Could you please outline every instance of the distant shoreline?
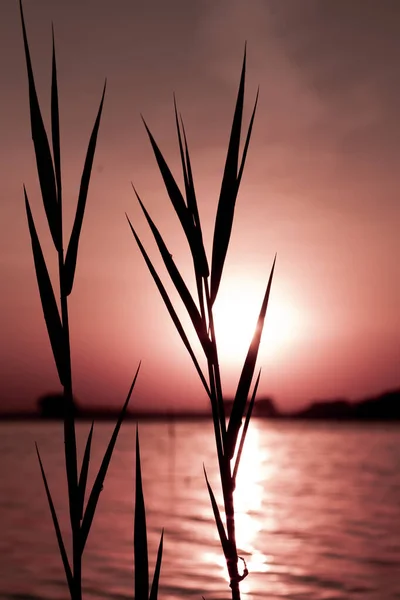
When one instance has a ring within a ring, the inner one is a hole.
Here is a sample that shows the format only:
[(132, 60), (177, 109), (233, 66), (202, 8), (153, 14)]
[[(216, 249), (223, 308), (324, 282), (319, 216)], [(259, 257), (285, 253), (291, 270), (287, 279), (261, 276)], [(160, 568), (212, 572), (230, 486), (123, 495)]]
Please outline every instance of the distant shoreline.
[[(385, 392), (377, 396), (353, 402), (342, 399), (314, 401), (303, 410), (284, 413), (278, 410), (272, 400), (268, 398), (261, 398), (255, 402), (253, 417), (272, 420), (287, 421), (306, 421), (353, 422), (363, 423), (378, 422), (400, 422), (400, 389)], [(41, 397), (38, 402), (39, 408), (37, 412), (32, 411), (8, 412), (0, 413), (0, 421), (57, 421), (62, 419), (63, 396), (58, 394), (54, 394)], [(192, 412), (164, 410), (165, 411), (131, 411), (126, 413), (125, 420), (154, 421), (170, 422), (175, 421), (190, 421), (211, 420), (211, 412), (202, 411)], [(100, 408), (89, 409), (80, 407), (76, 402), (76, 413), (75, 417), (77, 421), (115, 421), (119, 415), (119, 411), (114, 409)], [(233, 401), (228, 399), (226, 403), (229, 412)]]

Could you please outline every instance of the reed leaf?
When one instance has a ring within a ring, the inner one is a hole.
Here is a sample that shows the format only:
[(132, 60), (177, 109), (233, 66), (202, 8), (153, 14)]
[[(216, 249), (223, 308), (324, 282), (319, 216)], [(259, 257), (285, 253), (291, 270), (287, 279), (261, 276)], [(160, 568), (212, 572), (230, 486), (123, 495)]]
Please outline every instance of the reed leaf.
[(67, 251), (66, 256), (63, 275), (63, 279), (64, 287), (63, 292), (68, 296), (72, 290), (76, 265), (79, 241), (80, 234), (84, 215), (93, 162), (96, 146), (103, 105), (106, 88), (106, 81), (105, 81), (98, 111), (89, 142), (83, 171), (81, 181), (75, 218)]
[(63, 328), (60, 317), (51, 282), (33, 219), (29, 203), (26, 190), (24, 185), (25, 204), (33, 254), (36, 274), (43, 312), (52, 349), (60, 381), (64, 386), (65, 364), (63, 346)]
[(36, 449), (46, 493), (53, 521), (53, 523), (57, 539), (61, 556), (63, 563), (71, 598), (74, 598), (74, 580), (63, 540), (57, 516), (51, 495), (44, 470), (39, 451), (37, 444), (35, 442)]
[(180, 190), (165, 160), (146, 123), (142, 117), (146, 130), (148, 134), (163, 181), (172, 204), (177, 214), (189, 244), (191, 251), (196, 273), (203, 277), (208, 277), (208, 269), (204, 263), (204, 248), (199, 247), (199, 238), (196, 234), (193, 220)]
[(193, 362), (197, 372), (210, 399), (212, 398), (210, 390), (208, 385), (186, 335), (178, 316), (166, 291), (151, 261), (144, 248), (131, 223), (128, 216), (126, 215), (129, 224), (133, 235), (138, 245), (143, 257), (154, 280), (173, 322)]
[[(57, 189), (57, 198), (59, 205), (59, 218), (61, 215), (61, 202), (62, 194), (61, 171), (60, 144), (59, 112), (58, 101), (57, 69), (56, 64), (54, 33), (54, 28), (52, 25), (52, 75), (51, 98), (51, 113), (52, 135), (53, 154), (54, 162), (55, 174)], [(60, 235), (62, 235), (61, 222), (60, 224)]]
[(251, 117), (243, 151), (241, 162), (237, 178), (237, 188), (239, 189), (242, 177), (247, 154), (251, 136), (254, 120), (258, 102), (259, 92), (259, 87), (257, 91), (254, 105)]
[(190, 213), (193, 215), (193, 213), (189, 205), (188, 199), (189, 195), (189, 181), (186, 161), (183, 146), (182, 138), (179, 124), (177, 108), (175, 94), (174, 97), (174, 103), (175, 119), (178, 139), (181, 161), (183, 175), (187, 202), (186, 203)]
[(152, 232), (167, 270), (175, 287), (183, 302), (191, 319), (196, 332), (205, 352), (206, 356), (211, 358), (212, 345), (207, 333), (206, 324), (202, 318), (196, 305), (173, 259), (171, 254), (166, 246), (160, 233), (142, 202), (134, 186), (132, 185), (137, 198)]
[(138, 428), (136, 430), (136, 474), (135, 497), (134, 532), (134, 556), (135, 578), (135, 600), (148, 600), (149, 590), (148, 552), (145, 506), (143, 492), (141, 472), (140, 455)]
[[(180, 121), (183, 135), (184, 149), (184, 157), (185, 158), (181, 157), (182, 162), (185, 161), (186, 166), (187, 178), (188, 182), (187, 201), (188, 208), (192, 216), (194, 221), (197, 228), (200, 229), (200, 221), (195, 191), (192, 171), (190, 157), (189, 153), (187, 140), (186, 133), (183, 120), (180, 114)], [(177, 118), (176, 114), (177, 129), (179, 127)], [(180, 140), (180, 146), (183, 144)], [(206, 274), (205, 277), (209, 277)]]
[(207, 486), (209, 493), (212, 507), (216, 524), (225, 558), (228, 558), (230, 554), (230, 547), (228, 538), (226, 534), (225, 530), (220, 513), (214, 494), (211, 487), (209, 483), (204, 464), (203, 463), (203, 468)]
[(26, 63), (28, 76), (31, 128), (39, 180), (44, 207), (54, 245), (59, 252), (61, 249), (62, 243), (61, 236), (59, 206), (57, 200), (55, 177), (52, 159), (48, 140), (43, 121), (37, 96), (28, 43), (21, 0), (20, 1), (20, 8)]
[(157, 556), (153, 580), (150, 593), (149, 600), (157, 600), (158, 596), (158, 590), (160, 573), (161, 567), (163, 548), (163, 542), (164, 528), (161, 534)]
[(244, 444), (250, 420), (254, 405), (258, 387), (261, 373), (261, 369), (260, 369), (256, 380), (252, 395), (246, 415), (245, 422), (239, 445), (238, 451), (234, 467), (233, 475), (232, 476), (233, 486), (235, 489), (236, 483), (236, 478), (238, 469), (240, 462)]
[(245, 49), (242, 70), (237, 99), (233, 120), (219, 199), (214, 232), (212, 255), (211, 280), (211, 304), (212, 306), (217, 296), (232, 229), (236, 201), (239, 187), (251, 134), (257, 102), (254, 107), (243, 154), (240, 169), (238, 175), (238, 166), (244, 98), (246, 62), (246, 47)]
[(183, 142), (180, 129), (175, 98), (174, 96), (174, 104), (176, 125), (184, 180), (187, 206), (192, 218), (194, 226), (193, 231), (194, 244), (198, 251), (198, 258), (201, 264), (197, 269), (195, 263), (196, 278), (209, 277), (209, 268), (204, 246), (196, 197), (189, 153), (186, 135), (183, 120), (180, 115), (180, 118), (183, 136)]
[(83, 552), (93, 519), (99, 497), (102, 490), (104, 481), (115, 445), (120, 428), (139, 372), (141, 363), (140, 362), (138, 367), (128, 393), (124, 404), (122, 408), (106, 451), (96, 478), (92, 488), (84, 514), (81, 529), (81, 555)]
[(86, 444), (85, 449), (78, 485), (79, 516), (79, 520), (81, 521), (83, 516), (84, 500), (86, 488), (90, 457), (91, 446), (94, 423), (93, 420), (91, 426), (89, 433)]
[(251, 383), (253, 376), (258, 353), (271, 287), (276, 260), (275, 256), (268, 283), (253, 337), (246, 357), (238, 385), (232, 408), (228, 426), (226, 442), (226, 453), (229, 459), (233, 459), (237, 438), (245, 408)]

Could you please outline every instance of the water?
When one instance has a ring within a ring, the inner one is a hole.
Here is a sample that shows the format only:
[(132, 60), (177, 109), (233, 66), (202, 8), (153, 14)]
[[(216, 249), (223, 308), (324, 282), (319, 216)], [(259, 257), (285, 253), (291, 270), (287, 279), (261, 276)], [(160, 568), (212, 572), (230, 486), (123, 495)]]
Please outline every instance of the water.
[[(368, 600), (400, 600), (400, 428), (393, 425), (338, 425), (295, 423), (272, 423), (255, 420), (250, 427), (237, 485), (237, 536), (241, 554), (245, 559), (251, 575), (242, 584), (243, 599), (346, 600), (350, 598)], [(161, 575), (160, 599), (199, 598), (204, 595), (207, 600), (229, 598), (224, 565), (202, 470), (204, 461), (212, 485), (220, 499), (211, 422), (177, 424), (145, 423), (140, 425), (143, 476), (147, 514), (151, 574), (153, 570), (161, 528), (165, 527), (165, 546)], [(4, 424), (0, 425), (1, 480), (0, 493), (0, 598), (7, 600), (66, 599), (68, 594), (34, 446), (37, 440), (68, 548), (68, 514), (61, 424), (32, 423)], [(84, 599), (133, 599), (133, 531), (134, 423), (126, 423), (122, 427), (85, 551), (84, 570)], [(90, 486), (109, 438), (112, 424), (95, 425)], [(79, 445), (83, 448), (88, 425), (80, 423), (77, 430)]]

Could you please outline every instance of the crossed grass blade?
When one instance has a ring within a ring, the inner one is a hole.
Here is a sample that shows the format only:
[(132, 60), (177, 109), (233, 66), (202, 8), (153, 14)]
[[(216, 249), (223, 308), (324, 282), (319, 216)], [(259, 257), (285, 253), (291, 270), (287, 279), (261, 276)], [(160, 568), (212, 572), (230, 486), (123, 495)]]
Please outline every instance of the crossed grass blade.
[(199, 278), (203, 277), (207, 278), (209, 275), (209, 270), (207, 258), (204, 246), (199, 215), (198, 210), (190, 159), (186, 135), (182, 117), (180, 116), (181, 125), (183, 136), (183, 141), (180, 129), (175, 97), (174, 95), (174, 103), (175, 117), (178, 139), (182, 168), (184, 179), (187, 206), (191, 216), (194, 226), (192, 232), (194, 240), (193, 244), (198, 248), (198, 256), (201, 266), (197, 269), (195, 264), (196, 277)]
[[(204, 245), (200, 219), (199, 215), (191, 165), (185, 129), (182, 117), (180, 117), (184, 143), (184, 158), (181, 150), (181, 155), (182, 165), (186, 164), (186, 174), (188, 183), (187, 196), (187, 203), (195, 224), (194, 233), (198, 238), (198, 242), (204, 262), (204, 268), (200, 269), (195, 273), (196, 277), (196, 282), (201, 314), (204, 319), (205, 317), (204, 296), (203, 285), (209, 276), (209, 268), (206, 254), (204, 249)], [(182, 142), (176, 113), (176, 122), (178, 131), (178, 135), (181, 149)], [(204, 271), (205, 275), (203, 277), (200, 273)]]
[(167, 270), (175, 287), (183, 302), (192, 321), (193, 325), (207, 357), (211, 357), (212, 346), (207, 334), (206, 323), (202, 318), (196, 305), (172, 257), (159, 231), (142, 202), (135, 188), (132, 186), (141, 207), (152, 232)]
[(60, 251), (62, 244), (60, 224), (60, 206), (57, 201), (56, 187), (54, 171), (50, 148), (42, 117), (38, 100), (31, 61), (22, 6), (22, 0), (19, 1), (26, 62), (28, 77), (30, 113), (32, 137), (35, 152), (38, 175), (44, 207), (54, 245), (57, 250)]
[(81, 555), (83, 552), (86, 542), (94, 516), (98, 500), (103, 487), (104, 480), (106, 475), (117, 438), (135, 383), (140, 369), (141, 364), (140, 362), (138, 367), (124, 404), (122, 408), (104, 456), (96, 478), (91, 491), (83, 517), (80, 536), (81, 536)]
[(204, 247), (199, 245), (199, 238), (196, 234), (195, 229), (194, 222), (180, 190), (160, 150), (146, 123), (142, 117), (143, 122), (149, 137), (157, 163), (165, 185), (167, 192), (180, 221), (182, 227), (187, 239), (192, 255), (196, 274), (201, 277), (208, 277), (208, 270), (207, 261), (204, 262), (205, 258), (205, 254)]
[(135, 600), (148, 600), (149, 590), (148, 550), (147, 541), (146, 517), (142, 483), (138, 428), (136, 430), (136, 474), (135, 497), (134, 532), (134, 555), (135, 577)]
[(26, 190), (24, 185), (25, 204), (33, 254), (36, 274), (42, 306), (45, 321), (61, 385), (65, 384), (65, 361), (62, 341), (64, 332), (55, 298), (53, 289), (33, 219), (28, 199)]
[(155, 282), (173, 322), (192, 360), (208, 396), (212, 399), (211, 392), (194, 353), (178, 316), (166, 291), (151, 261), (134, 229), (128, 216), (126, 215), (130, 228), (149, 270)]
[(235, 488), (236, 484), (236, 479), (237, 473), (241, 458), (245, 440), (250, 420), (254, 405), (259, 383), (261, 373), (261, 369), (260, 369), (256, 380), (252, 395), (246, 415), (245, 422), (239, 445), (238, 451), (236, 459), (232, 476), (233, 488)]
[(84, 500), (86, 489), (87, 479), (90, 459), (91, 445), (93, 432), (94, 422), (93, 420), (92, 422), (85, 448), (78, 485), (78, 491), (79, 513), (79, 520), (81, 521), (83, 516)]
[(186, 194), (187, 206), (193, 217), (193, 213), (192, 206), (189, 205), (189, 182), (187, 166), (185, 158), (181, 133), (179, 124), (177, 108), (175, 94), (174, 95), (174, 105), (175, 119), (179, 146), (181, 161), (182, 170), (184, 179), (185, 190)]
[(273, 276), (276, 260), (275, 256), (257, 323), (256, 327), (245, 361), (240, 378), (233, 404), (228, 426), (226, 441), (226, 453), (229, 459), (233, 459), (237, 438), (245, 408), (251, 383), (253, 376), (263, 329)]
[(227, 536), (222, 520), (220, 513), (214, 494), (208, 480), (206, 469), (203, 463), (203, 468), (206, 482), (210, 498), (214, 516), (221, 543), (225, 558), (228, 559), (230, 552), (230, 543)]
[(252, 130), (257, 103), (258, 91), (247, 135), (239, 172), (238, 171), (239, 152), (245, 88), (246, 56), (246, 47), (245, 49), (242, 70), (237, 99), (233, 120), (221, 188), (214, 231), (212, 255), (211, 278), (211, 306), (215, 301), (219, 287), (232, 229), (236, 200), (246, 158)]
[(57, 539), (61, 556), (63, 563), (71, 598), (74, 598), (74, 582), (72, 573), (62, 536), (57, 516), (51, 495), (44, 470), (39, 451), (37, 444), (35, 442), (36, 449), (46, 493)]
[[(61, 169), (60, 146), (59, 110), (58, 103), (58, 96), (57, 73), (54, 34), (54, 28), (52, 25), (52, 74), (51, 97), (51, 114), (52, 136), (53, 154), (55, 174), (57, 189), (57, 198), (59, 205), (59, 219), (61, 216), (62, 207), (61, 203), (62, 197)], [(61, 222), (59, 225), (61, 235)]]
[(67, 297), (72, 290), (76, 266), (79, 240), (85, 209), (92, 168), (103, 105), (106, 88), (106, 82), (105, 80), (101, 99), (97, 115), (88, 146), (80, 187), (75, 217), (70, 239), (67, 250), (63, 274), (64, 292)]

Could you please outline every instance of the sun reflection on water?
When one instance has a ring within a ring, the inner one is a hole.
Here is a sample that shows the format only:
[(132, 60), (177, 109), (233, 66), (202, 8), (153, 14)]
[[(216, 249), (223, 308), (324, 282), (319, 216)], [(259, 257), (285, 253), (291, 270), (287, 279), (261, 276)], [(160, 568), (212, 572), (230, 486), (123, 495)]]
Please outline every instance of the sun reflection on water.
[[(262, 522), (263, 487), (272, 474), (272, 469), (269, 454), (265, 449), (261, 450), (260, 437), (260, 431), (255, 423), (251, 423), (246, 438), (237, 474), (236, 487), (234, 494), (236, 537), (238, 554), (244, 558), (249, 572), (249, 578), (244, 579), (240, 584), (241, 592), (248, 595), (251, 591), (251, 573), (266, 573), (270, 571), (273, 560), (272, 556), (263, 554), (260, 545), (260, 533), (263, 529)], [(221, 575), (229, 583), (229, 576), (227, 571), (225, 559), (222, 552), (213, 554), (207, 553), (207, 559), (218, 565), (221, 569)], [(243, 563), (239, 560), (239, 573), (243, 570)], [(235, 465), (236, 454), (231, 464)]]

